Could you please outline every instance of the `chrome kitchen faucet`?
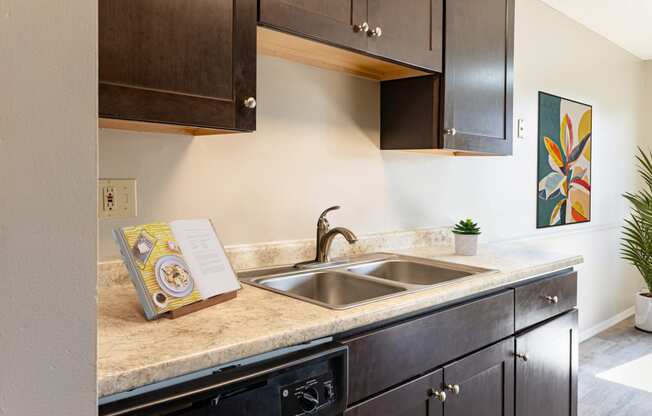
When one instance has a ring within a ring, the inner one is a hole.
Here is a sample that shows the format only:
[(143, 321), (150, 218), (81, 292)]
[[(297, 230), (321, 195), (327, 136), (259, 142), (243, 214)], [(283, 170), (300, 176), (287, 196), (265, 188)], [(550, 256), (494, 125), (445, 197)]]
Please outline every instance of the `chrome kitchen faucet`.
[(329, 212), (340, 209), (340, 206), (332, 206), (323, 211), (319, 217), (317, 222), (316, 241), (316, 255), (315, 260), (299, 263), (295, 267), (311, 267), (311, 265), (320, 265), (318, 264), (329, 262), (330, 258), (329, 254), (333, 239), (339, 234), (343, 236), (350, 244), (352, 244), (358, 241), (357, 236), (350, 230), (344, 227), (336, 227), (331, 229), (329, 221), (326, 217)]

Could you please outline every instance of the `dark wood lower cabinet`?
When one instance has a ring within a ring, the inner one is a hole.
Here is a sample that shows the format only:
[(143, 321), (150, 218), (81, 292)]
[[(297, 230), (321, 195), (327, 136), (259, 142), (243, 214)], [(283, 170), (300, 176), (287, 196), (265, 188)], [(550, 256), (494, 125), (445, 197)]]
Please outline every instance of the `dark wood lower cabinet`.
[(577, 416), (577, 386), (578, 342), (577, 309), (539, 326), (520, 335), (516, 339), (516, 351), (519, 355), (516, 361), (516, 415), (521, 416)]
[(397, 325), (382, 329), (343, 341), (349, 348), (349, 404), (354, 404), (373, 395), (425, 373), (455, 359), (513, 335), (514, 315), (513, 291), (510, 290), (460, 305)]
[(443, 403), (432, 394), (434, 390), (441, 389), (442, 385), (442, 370), (438, 370), (393, 389), (374, 398), (348, 409), (345, 413), (345, 416), (376, 416), (380, 415), (393, 416), (443, 416)]
[[(577, 274), (571, 270), (565, 270), (519, 286), (512, 290), (482, 298), (422, 317), (342, 341), (349, 347), (349, 401), (351, 405), (345, 416), (422, 416), (577, 416), (578, 335), (576, 301)], [(528, 328), (515, 331), (514, 317)], [(555, 299), (540, 306), (549, 297)]]
[(513, 338), (510, 338), (444, 367), (444, 388), (447, 394), (444, 404), (444, 415), (449, 416), (514, 416), (514, 367)]
[(564, 312), (572, 310), (577, 304), (577, 272), (563, 273), (558, 276), (515, 288), (515, 327), (516, 331), (520, 331), (533, 325), (547, 320)]
[[(360, 329), (360, 333), (343, 335), (336, 350), (340, 361), (339, 376), (348, 371), (348, 384), (338, 377), (333, 377), (339, 409), (347, 405), (344, 416), (577, 416), (578, 312), (574, 307), (576, 294), (577, 274), (567, 269), (519, 283), (496, 293), (489, 293), (418, 316), (406, 317), (400, 321), (375, 328)], [(199, 407), (174, 407), (174, 412), (165, 415), (228, 415), (239, 409), (252, 416), (280, 414), (281, 406), (266, 409), (259, 400), (245, 398), (249, 394), (261, 395), (258, 389), (242, 389), (240, 376), (247, 368), (238, 368), (232, 376), (222, 375), (217, 380), (226, 382), (233, 376), (237, 392), (220, 399), (221, 408), (209, 410), (202, 406), (216, 396), (203, 388), (190, 394), (198, 394)], [(172, 402), (183, 397), (179, 395), (179, 386), (170, 386), (162, 390), (127, 399), (128, 406), (138, 403), (160, 403), (159, 399), (173, 394)], [(284, 382), (279, 384), (258, 384), (276, 398), (285, 382), (295, 383), (304, 376), (282, 373)], [(312, 378), (328, 370), (322, 367), (300, 371)], [(558, 300), (543, 309), (539, 302), (549, 296), (557, 296)], [(515, 315), (523, 321), (530, 324), (523, 330), (515, 329)], [(195, 390), (198, 381), (190, 381), (180, 391)], [(272, 361), (259, 365), (277, 369), (277, 362)], [(252, 367), (250, 373), (263, 376), (259, 367)], [(108, 414), (113, 405), (104, 406), (100, 414)], [(279, 359), (285, 362), (300, 363), (287, 357)], [(302, 380), (303, 386), (313, 386), (312, 381)], [(323, 409), (309, 414), (320, 414), (331, 411)]]

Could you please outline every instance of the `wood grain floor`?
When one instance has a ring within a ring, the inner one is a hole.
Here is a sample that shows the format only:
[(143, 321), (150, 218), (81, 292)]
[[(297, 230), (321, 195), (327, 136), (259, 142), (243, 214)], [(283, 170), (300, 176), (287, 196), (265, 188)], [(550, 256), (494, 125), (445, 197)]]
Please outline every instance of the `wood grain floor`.
[(652, 393), (597, 378), (596, 374), (623, 364), (652, 353), (652, 335), (633, 329), (633, 318), (629, 318), (586, 341), (580, 345), (579, 370), (579, 416), (647, 416), (652, 415)]

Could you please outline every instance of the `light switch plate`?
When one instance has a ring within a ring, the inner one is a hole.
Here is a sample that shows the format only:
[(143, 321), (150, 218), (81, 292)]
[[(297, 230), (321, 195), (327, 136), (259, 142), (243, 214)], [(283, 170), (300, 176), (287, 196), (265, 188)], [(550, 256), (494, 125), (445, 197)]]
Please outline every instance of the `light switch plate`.
[(136, 201), (136, 179), (98, 179), (98, 218), (126, 218), (137, 216)]
[(523, 119), (518, 119), (517, 126), (517, 136), (520, 140), (521, 139), (525, 138), (525, 120)]

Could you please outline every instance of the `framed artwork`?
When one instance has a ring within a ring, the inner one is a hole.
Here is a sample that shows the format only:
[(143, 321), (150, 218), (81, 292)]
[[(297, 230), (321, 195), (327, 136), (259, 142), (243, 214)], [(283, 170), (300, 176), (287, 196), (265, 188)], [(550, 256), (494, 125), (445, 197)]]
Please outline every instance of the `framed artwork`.
[(537, 214), (537, 228), (543, 228), (590, 221), (591, 209), (591, 156), (592, 122), (592, 106), (539, 91), (537, 179), (538, 183)]

